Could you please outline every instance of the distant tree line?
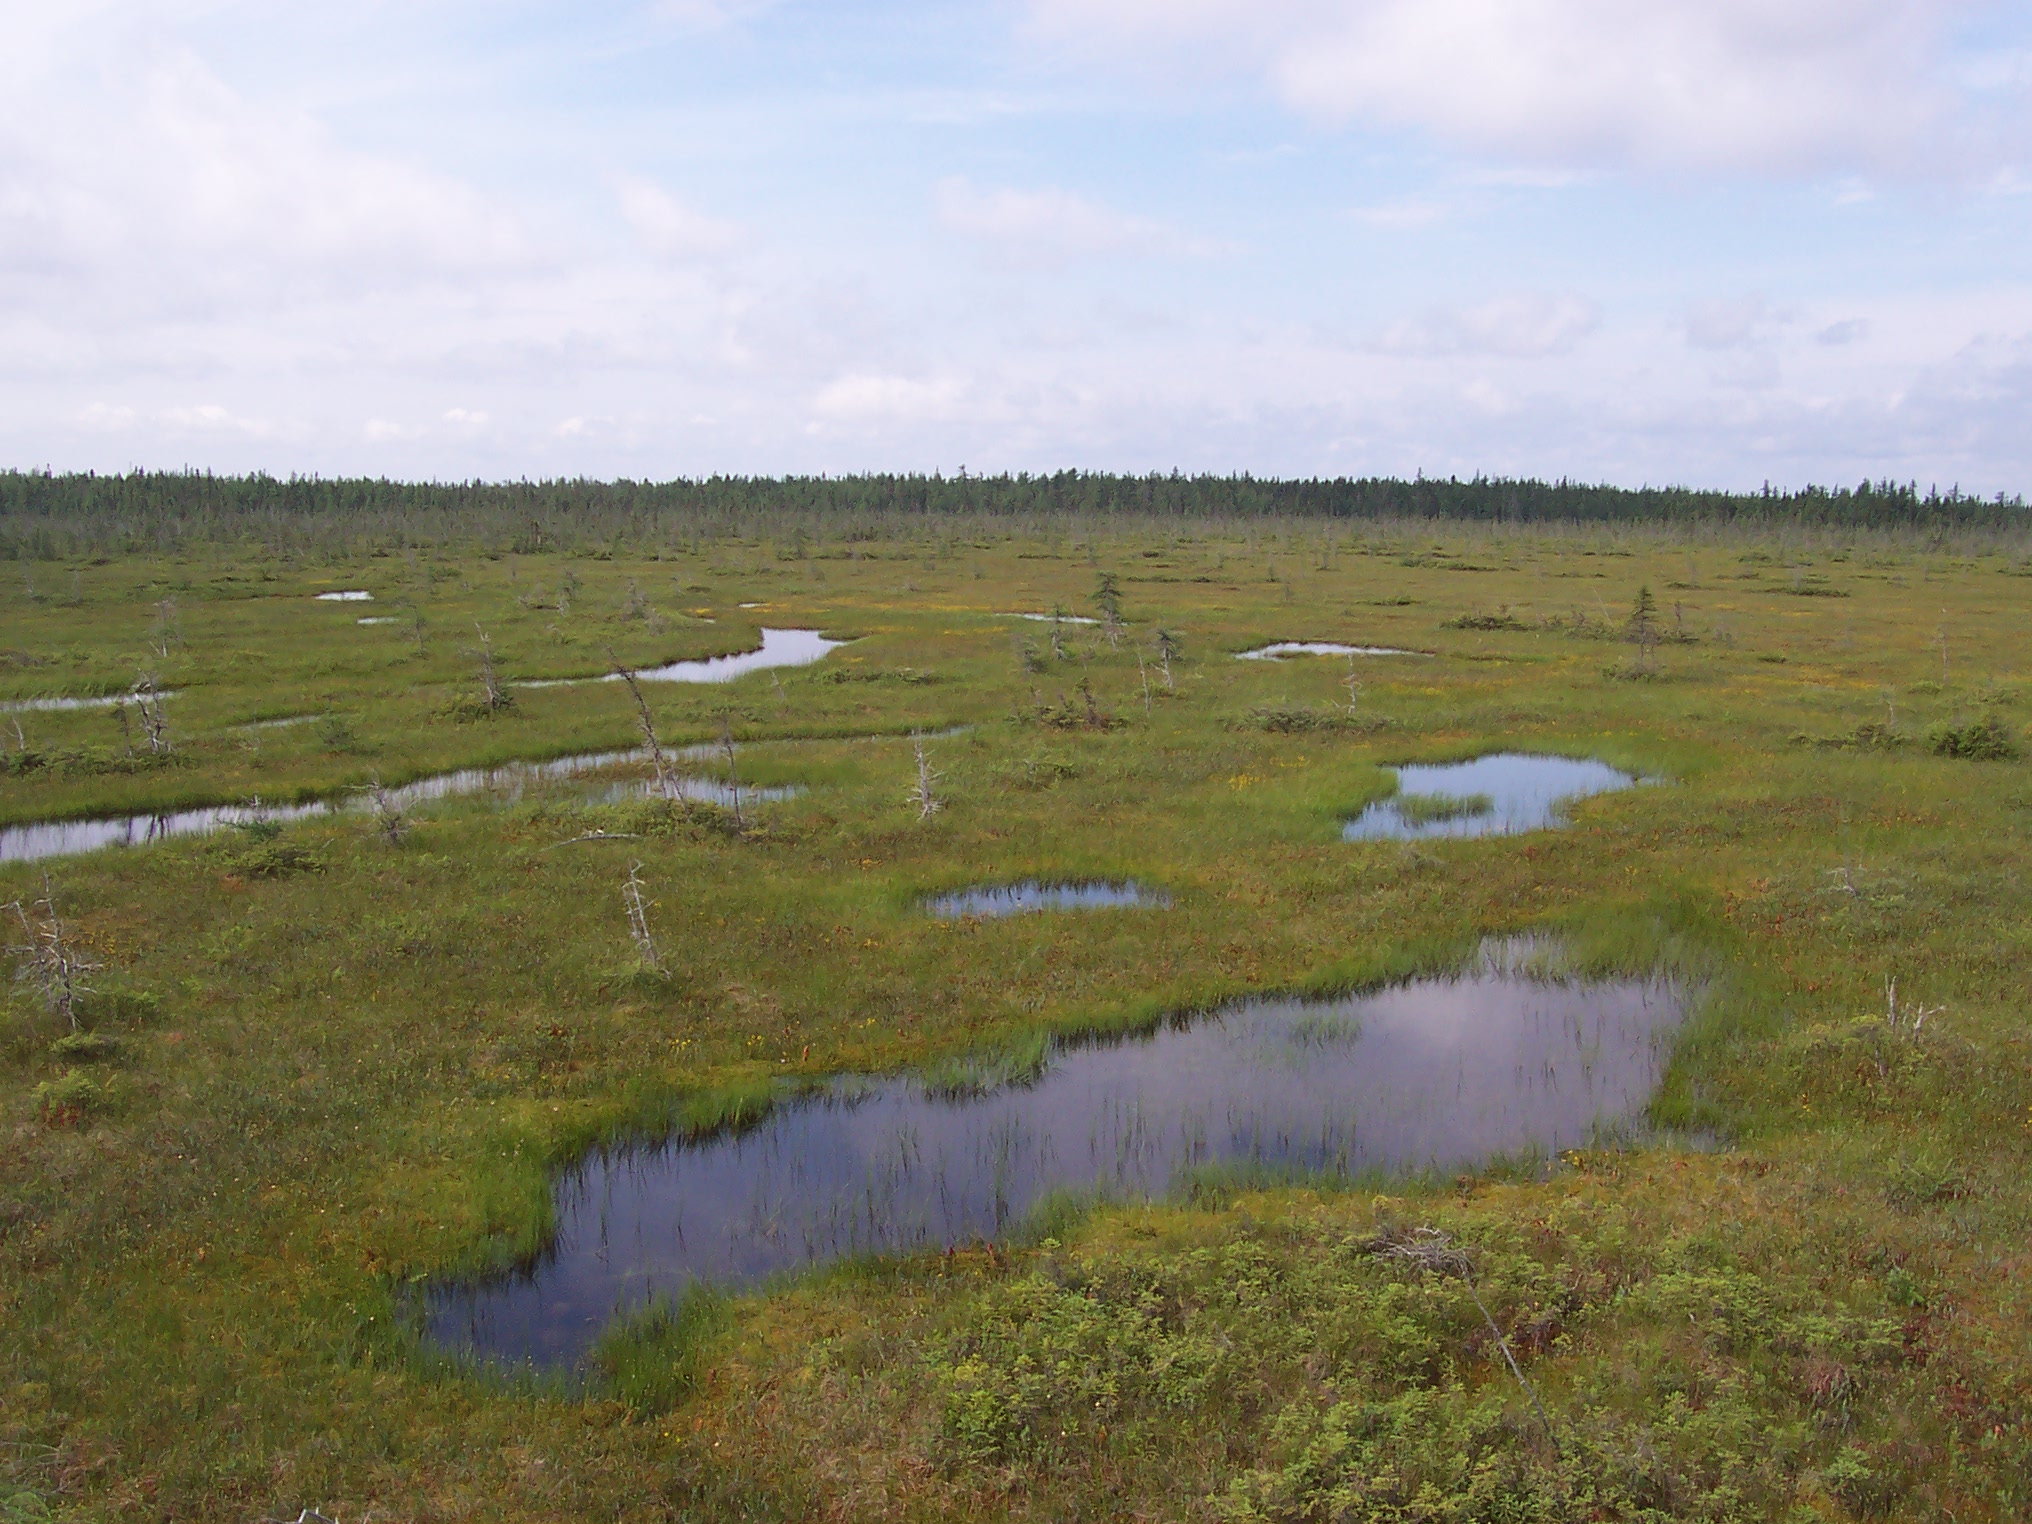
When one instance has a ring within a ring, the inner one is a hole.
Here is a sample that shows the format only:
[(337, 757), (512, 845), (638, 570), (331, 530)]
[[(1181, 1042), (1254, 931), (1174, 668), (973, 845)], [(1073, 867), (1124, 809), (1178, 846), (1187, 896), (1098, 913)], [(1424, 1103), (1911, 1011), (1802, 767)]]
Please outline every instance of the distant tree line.
[(1453, 521), (1498, 524), (1729, 524), (1863, 529), (2022, 530), (2032, 523), (2022, 496), (1984, 498), (1886, 481), (1846, 487), (1736, 493), (1679, 487), (1639, 488), (1507, 478), (1262, 478), (1246, 475), (1123, 475), (1080, 471), (992, 476), (878, 475), (769, 478), (717, 476), (694, 480), (423, 483), (360, 478), (225, 476), (197, 472), (73, 473), (0, 472), (0, 559), (53, 559), (86, 551), (163, 549), (185, 542), (270, 542), (277, 550), (334, 542), (416, 546), (466, 540), (524, 552), (762, 532), (786, 533), (799, 523), (828, 538), (885, 537), (915, 521), (972, 520), (1036, 521), (1291, 520)]

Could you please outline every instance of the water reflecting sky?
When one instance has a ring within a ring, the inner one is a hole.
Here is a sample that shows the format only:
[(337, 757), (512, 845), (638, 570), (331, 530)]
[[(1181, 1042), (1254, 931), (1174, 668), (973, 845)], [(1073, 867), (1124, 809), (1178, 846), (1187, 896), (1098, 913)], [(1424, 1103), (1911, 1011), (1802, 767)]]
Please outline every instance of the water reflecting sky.
[(1355, 1174), (1456, 1168), (1497, 1154), (1584, 1144), (1598, 1122), (1629, 1118), (1648, 1101), (1685, 1000), (1664, 982), (1587, 983), (1533, 978), (1491, 965), (1464, 977), (1427, 979), (1340, 1000), (1250, 1000), (1146, 1036), (1059, 1045), (1036, 1081), (959, 1098), (934, 1096), (909, 1077), (840, 1080), (818, 1096), (783, 1104), (747, 1131), (593, 1154), (555, 1183), (556, 1242), (534, 1268), (479, 1285), (439, 1288), (430, 1299), (430, 1331), (439, 1341), (512, 1361), (569, 1362), (581, 1356), (612, 1316), (699, 1279), (734, 1288), (845, 1255), (928, 1249), (1001, 1233), (1053, 1190), (1098, 1188), (1135, 1197), (1163, 1191), (1189, 1166), (1231, 1162)]

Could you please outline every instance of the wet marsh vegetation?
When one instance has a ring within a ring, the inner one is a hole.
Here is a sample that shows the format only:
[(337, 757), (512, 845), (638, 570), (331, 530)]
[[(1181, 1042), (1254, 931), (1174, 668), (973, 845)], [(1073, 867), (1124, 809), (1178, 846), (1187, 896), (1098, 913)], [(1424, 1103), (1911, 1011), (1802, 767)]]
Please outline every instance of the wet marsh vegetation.
[[(0, 866), (19, 978), (0, 1035), (0, 1501), (78, 1519), (419, 1518), (1934, 1519), (2011, 1521), (2032, 1511), (2031, 1015), (2024, 844), (2032, 810), (2022, 541), (1811, 532), (1307, 521), (890, 519), (847, 539), (816, 514), (661, 537), (410, 545), (386, 534), (0, 563), (0, 700), (118, 699), (0, 712), (0, 828), (222, 806), (244, 812), (211, 833)], [(1005, 1218), (777, 1278), (685, 1289), (603, 1327), (577, 1370), (501, 1373), (442, 1352), (427, 1336), (432, 1298), (566, 1249), (589, 1161), (684, 1160), (686, 1139), (780, 1150), (843, 1076), (861, 1076), (863, 1111), (932, 1097), (969, 1116), (1039, 1096), (1079, 1058), (1126, 1065), (1190, 1012), (1277, 1010), (1284, 1076), (1374, 1083), (1393, 988), (1470, 977), (1490, 946), (1550, 948), (1575, 987), (1699, 991), (1600, 1129), (1484, 1136), (1472, 1085), (1416, 1112), (1417, 1145), (1336, 1175), (1236, 1157), (1101, 1198), (1052, 1176)], [(764, 624), (848, 641), (808, 665), (640, 687), (671, 780), (660, 781), (627, 685), (594, 678), (758, 649)], [(1142, 909), (939, 917), (926, 904), (961, 888), (1133, 883), (1168, 900)], [(1541, 789), (1546, 819), (1502, 833), (1505, 753), (1658, 784)], [(1232, 658), (1278, 641), (1432, 653), (1408, 656)], [(77, 974), (67, 1013), (50, 996), (52, 934)], [(1403, 830), (1344, 840), (1370, 809), (1395, 810)]]

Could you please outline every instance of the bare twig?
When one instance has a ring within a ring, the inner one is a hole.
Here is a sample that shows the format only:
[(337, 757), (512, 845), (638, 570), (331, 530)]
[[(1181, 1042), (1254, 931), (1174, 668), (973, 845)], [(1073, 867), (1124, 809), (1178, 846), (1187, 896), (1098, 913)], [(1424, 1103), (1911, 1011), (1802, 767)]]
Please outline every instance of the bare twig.
[(744, 825), (740, 802), (740, 784), (736, 764), (736, 748), (729, 720), (723, 716), (720, 723), (719, 744), (727, 765), (732, 811), (736, 828), (741, 829)]
[(1441, 1277), (1460, 1279), (1486, 1322), (1513, 1375), (1529, 1399), (1555, 1451), (1559, 1448), (1555, 1432), (1532, 1384), (1525, 1377), (1507, 1341), (1474, 1286), (1474, 1264), (1468, 1252), (1454, 1244), (1450, 1235), (1437, 1228), (1421, 1227), (1402, 1237), (1386, 1237), (1373, 1251), (1378, 1257), (1406, 1262)]
[(921, 733), (914, 731), (912, 736), (915, 754), (917, 777), (907, 796), (909, 802), (918, 808), (920, 821), (927, 821), (943, 807), (943, 802), (936, 797), (935, 786), (942, 775), (930, 766)]
[(481, 684), (483, 707), (491, 714), (508, 706), (512, 700), (499, 678), (491, 650), (491, 640), (476, 620), (475, 627), (480, 639), (478, 676)]
[(86, 958), (74, 945), (56, 907), (53, 888), (47, 873), (43, 874), (43, 897), (28, 903), (18, 899), (5, 907), (14, 911), (26, 940), (7, 949), (17, 962), (17, 980), (32, 984), (46, 1007), (63, 1017), (73, 1032), (80, 1029), (76, 1003), (92, 991), (85, 979), (103, 966)]
[(149, 646), (166, 662), (172, 649), (184, 645), (175, 599), (166, 597), (155, 604), (156, 618), (149, 635)]
[(1897, 982), (1895, 978), (1887, 978), (1885, 987), (1887, 1003), (1886, 1025), (1893, 1034), (1914, 1038), (1918, 1037), (1928, 1019), (1944, 1011), (1946, 1006), (1907, 1005), (1901, 1009), (1897, 996)]
[(633, 671), (615, 659), (613, 669), (626, 685), (637, 706), (639, 727), (655, 768), (657, 789), (660, 796), (667, 801), (676, 797), (674, 781), (656, 732), (651, 712)]
[(640, 862), (632, 864), (623, 892), (631, 937), (644, 964), (652, 971), (659, 974), (664, 972), (660, 956), (649, 929), (646, 916), (648, 905), (644, 898), (642, 882), (639, 877)]
[(383, 786), (376, 775), (365, 790), (373, 812), (376, 830), (392, 845), (399, 844), (411, 826), (398, 799)]
[(173, 749), (167, 735), (166, 698), (151, 675), (142, 674), (131, 691), (153, 754), (167, 753)]

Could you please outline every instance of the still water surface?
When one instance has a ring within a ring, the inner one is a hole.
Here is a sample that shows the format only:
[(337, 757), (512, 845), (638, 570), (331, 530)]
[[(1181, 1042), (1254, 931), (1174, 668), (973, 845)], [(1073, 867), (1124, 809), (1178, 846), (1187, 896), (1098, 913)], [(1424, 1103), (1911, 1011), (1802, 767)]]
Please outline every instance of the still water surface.
[[(715, 683), (730, 681), (753, 671), (813, 664), (847, 642), (829, 639), (813, 629), (760, 628), (761, 644), (756, 650), (702, 659), (677, 661), (659, 666), (635, 669), (634, 675), (641, 681)], [(572, 679), (541, 679), (516, 682), (513, 686), (531, 688), (562, 686), (594, 681), (620, 681), (612, 672), (596, 678)]]
[[(1639, 779), (1596, 760), (1502, 752), (1458, 764), (1397, 766), (1398, 796), (1376, 802), (1342, 827), (1344, 840), (1413, 839), (1511, 834), (1562, 825), (1559, 807), (1564, 800), (1634, 787)], [(1486, 798), (1490, 808), (1470, 814), (1421, 821), (1408, 814), (1399, 801), (1407, 796), (1452, 799)]]
[(1260, 660), (1279, 659), (1292, 655), (1424, 656), (1430, 654), (1407, 649), (1372, 646), (1361, 646), (1319, 641), (1283, 641), (1236, 653), (1238, 659)]
[(1642, 1110), (1655, 1086), (1688, 996), (1666, 981), (1582, 982), (1527, 973), (1515, 947), (1491, 949), (1477, 970), (1332, 1000), (1251, 999), (1138, 1036), (1056, 1042), (1037, 1078), (968, 1095), (933, 1094), (911, 1077), (841, 1078), (817, 1094), (784, 1102), (748, 1129), (593, 1153), (554, 1182), (555, 1242), (533, 1266), (488, 1282), (440, 1287), (428, 1299), (429, 1333), (439, 1343), (496, 1360), (562, 1365), (582, 1357), (611, 1318), (701, 1281), (735, 1289), (846, 1256), (921, 1251), (1004, 1234), (1052, 1191), (1153, 1196), (1195, 1167), (1225, 1165), (1352, 1175), (1455, 1169), (1504, 1154), (1570, 1148)]
[(1028, 881), (1006, 886), (980, 886), (927, 899), (923, 909), (936, 918), (999, 917), (1033, 912), (1119, 908), (1168, 908), (1172, 900), (1161, 892), (1145, 889), (1134, 881), (1049, 884)]

